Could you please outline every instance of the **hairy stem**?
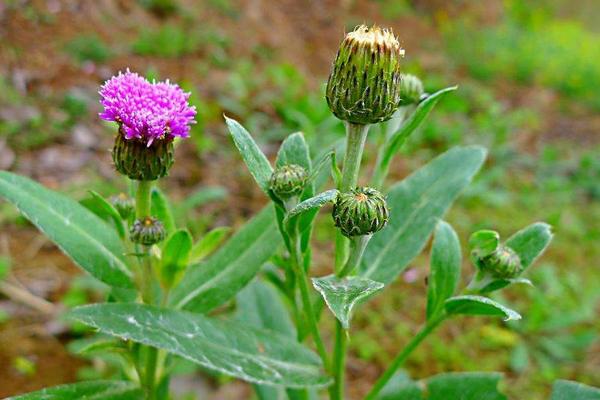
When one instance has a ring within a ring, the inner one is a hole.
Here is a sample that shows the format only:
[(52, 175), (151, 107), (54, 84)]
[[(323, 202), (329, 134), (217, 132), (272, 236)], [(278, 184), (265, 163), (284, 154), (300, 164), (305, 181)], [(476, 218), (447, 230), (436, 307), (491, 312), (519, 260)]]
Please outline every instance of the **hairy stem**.
[(151, 192), (154, 181), (138, 181), (138, 184), (136, 194), (136, 218), (141, 219), (150, 216), (151, 212)]
[(349, 256), (342, 270), (338, 273), (338, 277), (344, 277), (348, 275), (353, 272), (355, 268), (359, 265), (367, 245), (372, 236), (370, 235), (363, 235), (352, 238), (351, 247), (351, 251)]
[(300, 248), (300, 239), (295, 226), (290, 236), (292, 241), (291, 256), (291, 263), (301, 295), (301, 299), (305, 314), (307, 324), (325, 368), (328, 369), (329, 365), (327, 353), (318, 328), (316, 317), (310, 296), (307, 274), (302, 261), (302, 256)]
[(365, 398), (365, 400), (372, 400), (376, 398), (379, 393), (411, 354), (426, 337), (430, 334), (446, 319), (447, 315), (443, 314), (426, 323), (422, 328), (412, 339), (396, 357), (388, 368), (384, 373), (377, 381)]
[[(342, 170), (342, 178), (339, 190), (346, 193), (357, 185), (364, 146), (370, 125), (358, 125), (347, 123), (346, 128), (347, 139), (346, 148)], [(342, 400), (344, 397), (344, 380), (345, 364), (347, 348), (347, 341), (346, 332), (339, 321), (336, 321), (336, 329), (334, 353), (334, 359), (332, 365), (334, 383), (329, 390), (331, 400)], [(345, 267), (349, 262), (355, 266), (359, 261), (362, 254), (348, 258), (349, 242), (338, 230), (336, 235), (335, 271), (337, 276), (343, 276), (351, 271), (355, 267), (351, 266)]]
[[(347, 140), (342, 172), (342, 179), (338, 189), (344, 193), (354, 188), (357, 184), (364, 147), (369, 128), (369, 125), (359, 125), (346, 123), (346, 132)], [(338, 230), (336, 237), (335, 271), (339, 272), (345, 263), (348, 255), (348, 240)]]

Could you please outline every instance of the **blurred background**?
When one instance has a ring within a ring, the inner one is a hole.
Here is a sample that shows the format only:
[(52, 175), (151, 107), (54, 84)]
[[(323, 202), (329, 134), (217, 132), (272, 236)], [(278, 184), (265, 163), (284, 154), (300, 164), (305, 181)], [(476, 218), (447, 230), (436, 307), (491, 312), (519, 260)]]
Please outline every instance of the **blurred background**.
[[(469, 318), (447, 324), (411, 357), (405, 368), (415, 379), (445, 371), (481, 370), (506, 372), (505, 391), (511, 399), (547, 399), (551, 382), (560, 377), (600, 386), (600, 94), (600, 2), (593, 0), (485, 0), (481, 1), (417, 0), (0, 0), (0, 168), (21, 173), (85, 202), (89, 188), (108, 196), (122, 191), (126, 184), (113, 171), (109, 151), (116, 128), (99, 120), (98, 85), (126, 67), (150, 78), (172, 79), (190, 91), (199, 113), (190, 139), (181, 144), (171, 176), (162, 183), (178, 205), (177, 217), (197, 237), (214, 226), (238, 226), (267, 202), (255, 186), (226, 133), (221, 114), (240, 119), (272, 159), (282, 138), (301, 129), (315, 150), (320, 150), (343, 138), (343, 125), (329, 113), (323, 93), (330, 65), (343, 34), (361, 22), (393, 28), (406, 51), (405, 70), (421, 77), (428, 93), (458, 83), (460, 89), (441, 100), (422, 129), (413, 135), (392, 167), (391, 178), (400, 179), (453, 145), (482, 144), (491, 151), (487, 163), (447, 217), (465, 243), (471, 231), (482, 228), (496, 229), (505, 237), (532, 221), (543, 220), (553, 225), (556, 235), (548, 252), (527, 274), (536, 287), (516, 286), (504, 291), (500, 298), (525, 316), (516, 323)], [(77, 355), (77, 342), (87, 331), (55, 317), (62, 309), (101, 299), (104, 288), (86, 277), (8, 204), (0, 203), (0, 397), (76, 380), (115, 376), (115, 358), (87, 358)], [(359, 398), (424, 319), (428, 251), (424, 252), (386, 293), (360, 309), (355, 318), (348, 364), (349, 398)], [(182, 398), (241, 399), (252, 397), (249, 386), (218, 376), (209, 376), (182, 362), (173, 385)], [(331, 220), (323, 214), (315, 234), (315, 274), (328, 272), (331, 264)], [(365, 170), (373, 166), (375, 134), (365, 154)], [(465, 261), (463, 277), (473, 270)], [(333, 325), (328, 314), (322, 324)]]

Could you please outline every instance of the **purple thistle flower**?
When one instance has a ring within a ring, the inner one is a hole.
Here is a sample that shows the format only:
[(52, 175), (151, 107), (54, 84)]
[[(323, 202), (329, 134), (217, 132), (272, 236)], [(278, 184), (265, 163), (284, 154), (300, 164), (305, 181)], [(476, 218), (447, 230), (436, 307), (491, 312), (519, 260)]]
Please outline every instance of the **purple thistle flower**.
[(104, 120), (118, 122), (121, 126), (126, 139), (142, 139), (149, 146), (157, 139), (180, 137), (189, 137), (190, 125), (195, 123), (196, 108), (188, 103), (190, 93), (186, 93), (177, 84), (171, 84), (168, 80), (164, 82), (150, 82), (136, 73), (131, 73), (128, 68), (125, 74), (120, 72), (105, 83), (99, 92), (104, 110), (99, 116)]

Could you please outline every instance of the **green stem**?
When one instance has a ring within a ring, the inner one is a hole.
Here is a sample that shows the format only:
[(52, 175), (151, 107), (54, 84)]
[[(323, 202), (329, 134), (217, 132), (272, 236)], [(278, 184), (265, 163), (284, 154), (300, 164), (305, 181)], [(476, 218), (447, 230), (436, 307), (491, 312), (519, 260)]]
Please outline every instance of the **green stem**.
[(349, 256), (342, 270), (338, 273), (338, 277), (344, 277), (350, 274), (359, 264), (361, 260), (365, 250), (368, 243), (371, 238), (371, 235), (364, 235), (352, 238), (352, 242), (351, 251)]
[(151, 215), (151, 192), (154, 181), (138, 181), (138, 184), (136, 194), (136, 219), (142, 219)]
[(329, 367), (329, 364), (326, 350), (319, 331), (314, 310), (310, 296), (307, 274), (302, 261), (302, 257), (300, 247), (300, 238), (296, 231), (296, 227), (295, 226), (290, 237), (292, 241), (291, 256), (291, 261), (292, 267), (296, 276), (296, 282), (299, 287), (302, 302), (308, 326), (326, 371)]
[[(344, 193), (352, 189), (357, 185), (362, 156), (369, 128), (369, 125), (358, 125), (350, 123), (346, 123), (346, 135), (347, 139), (342, 171), (342, 177), (340, 185), (338, 189)], [(348, 240), (337, 230), (336, 235), (335, 272), (340, 272), (344, 265), (348, 256)]]
[(156, 372), (158, 353), (158, 349), (151, 347), (147, 347), (146, 361), (145, 374), (145, 380), (144, 385), (146, 393), (146, 399), (151, 400), (155, 399), (155, 388)]
[[(352, 189), (357, 185), (362, 157), (364, 147), (369, 129), (369, 125), (358, 125), (346, 123), (346, 148), (342, 170), (342, 176), (339, 191), (346, 192)], [(347, 349), (347, 332), (344, 330), (339, 321), (336, 321), (336, 329), (334, 353), (334, 359), (332, 365), (332, 372), (334, 379), (334, 383), (329, 390), (331, 400), (342, 400), (344, 397), (344, 380), (345, 364)], [(337, 230), (336, 236), (335, 271), (338, 276), (342, 277), (351, 272), (360, 260), (362, 252), (353, 251), (352, 255), (348, 258), (349, 246), (349, 241)], [(355, 246), (354, 250), (360, 249), (361, 245)]]
[(347, 333), (337, 318), (336, 320), (335, 341), (333, 365), (332, 367), (334, 372), (334, 384), (330, 386), (329, 390), (330, 400), (344, 400), (345, 367), (347, 350)]
[(396, 357), (388, 368), (384, 373), (377, 381), (364, 400), (373, 400), (384, 387), (396, 372), (403, 364), (406, 360), (422, 341), (430, 334), (446, 319), (447, 315), (443, 314), (426, 323), (423, 327), (412, 339)]

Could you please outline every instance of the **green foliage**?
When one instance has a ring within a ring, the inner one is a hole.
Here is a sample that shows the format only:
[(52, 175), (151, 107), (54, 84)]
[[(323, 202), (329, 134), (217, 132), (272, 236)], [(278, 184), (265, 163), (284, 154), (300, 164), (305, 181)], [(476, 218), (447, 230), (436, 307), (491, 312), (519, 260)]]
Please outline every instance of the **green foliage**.
[(427, 319), (429, 320), (443, 310), (445, 301), (455, 294), (460, 278), (462, 256), (458, 236), (450, 225), (444, 221), (440, 221), (435, 229), (434, 239), (431, 252), (430, 269), (430, 274), (428, 280), (427, 305)]
[(349, 329), (349, 325), (352, 312), (355, 306), (364, 301), (377, 292), (383, 289), (384, 285), (366, 278), (355, 276), (353, 277), (339, 278), (334, 275), (329, 275), (325, 277), (312, 278), (313, 285), (320, 294), (331, 311), (340, 322), (345, 329)]
[(505, 321), (522, 319), (520, 314), (486, 297), (469, 295), (462, 295), (447, 299), (444, 304), (446, 311), (449, 315), (472, 315), (495, 316), (501, 316)]
[(108, 46), (96, 35), (84, 35), (77, 37), (66, 44), (65, 49), (77, 62), (82, 63), (87, 61), (91, 61), (97, 63), (105, 63), (112, 55), (112, 54)]
[(597, 109), (600, 105), (593, 88), (600, 84), (600, 75), (594, 63), (600, 56), (600, 43), (597, 33), (588, 30), (576, 21), (546, 19), (541, 23), (524, 24), (520, 21), (512, 20), (510, 14), (504, 22), (496, 26), (488, 27), (477, 26), (466, 21), (446, 26), (446, 33), (448, 53), (457, 64), (466, 65), (472, 75), (480, 79), (489, 80), (504, 76), (526, 84), (535, 83), (552, 87), (574, 100), (583, 102)]
[(190, 255), (192, 248), (192, 238), (188, 231), (184, 230), (178, 230), (169, 236), (165, 242), (162, 250), (160, 271), (161, 277), (161, 282), (166, 288), (171, 288), (188, 266)]
[(142, 391), (135, 385), (130, 382), (110, 380), (112, 381), (96, 381), (84, 382), (47, 388), (39, 391), (8, 398), (11, 400), (57, 400), (83, 398), (91, 400), (140, 400), (143, 398)]
[(423, 248), (436, 224), (458, 195), (463, 188), (467, 186), (484, 161), (486, 151), (479, 147), (466, 147), (453, 149), (438, 157), (389, 190), (387, 201), (392, 212), (387, 227), (373, 237), (366, 249), (360, 273), (364, 277), (385, 283), (391, 282)]
[(137, 39), (132, 45), (132, 51), (137, 54), (147, 56), (155, 56), (169, 58), (175, 58), (184, 56), (195, 52), (199, 50), (201, 43), (201, 39), (197, 33), (183, 28), (179, 25), (171, 24), (165, 24), (156, 29), (142, 29)]
[(272, 207), (267, 207), (234, 235), (212, 256), (205, 262), (190, 266), (182, 279), (181, 284), (174, 289), (169, 303), (176, 308), (183, 308), (197, 312), (204, 313), (209, 311), (229, 300), (253, 278), (261, 267), (273, 254), (279, 247), (281, 243), (273, 217), (273, 211)]
[(558, 380), (553, 386), (551, 400), (569, 400), (573, 399), (582, 400), (596, 400), (600, 399), (600, 389), (594, 388), (580, 383), (563, 380)]
[(328, 378), (322, 374), (319, 360), (314, 353), (289, 338), (253, 328), (243, 326), (231, 321), (220, 321), (192, 313), (162, 309), (140, 304), (96, 304), (77, 308), (70, 313), (70, 317), (112, 335), (157, 347), (195, 362), (209, 369), (221, 372), (257, 383), (295, 387), (321, 386), (328, 384)]
[(72, 258), (75, 263), (102, 281), (114, 286), (123, 287), (131, 287), (132, 283), (130, 279), (131, 273), (125, 263), (123, 246), (116, 233), (95, 215), (73, 200), (50, 190), (26, 178), (2, 170), (0, 174), (0, 196), (13, 204), (35, 225), (60, 247), (62, 251)]

